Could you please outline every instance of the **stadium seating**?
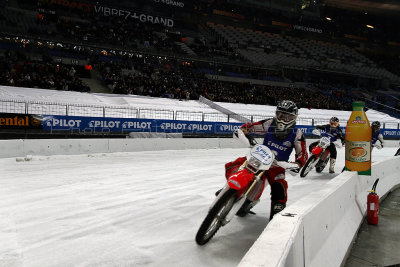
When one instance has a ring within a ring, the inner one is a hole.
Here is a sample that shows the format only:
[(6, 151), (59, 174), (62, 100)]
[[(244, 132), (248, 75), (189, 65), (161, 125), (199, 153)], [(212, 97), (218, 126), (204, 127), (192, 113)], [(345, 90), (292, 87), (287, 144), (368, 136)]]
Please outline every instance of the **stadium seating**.
[[(108, 91), (120, 94), (133, 94), (184, 99), (195, 99), (202, 95), (216, 101), (226, 101), (247, 103), (274, 104), (284, 97), (294, 99), (303, 107), (315, 107), (341, 109), (351, 109), (349, 103), (356, 98), (354, 87), (360, 90), (366, 88), (364, 98), (371, 99), (375, 91), (370, 89), (374, 85), (368, 86), (369, 80), (376, 84), (384, 79), (389, 84), (400, 83), (400, 77), (385, 69), (358, 51), (338, 42), (328, 42), (309, 37), (303, 38), (286, 34), (273, 33), (245, 23), (241, 26), (219, 18), (220, 23), (198, 20), (197, 29), (190, 25), (181, 25), (167, 30), (161, 26), (91, 13), (90, 15), (58, 7), (56, 15), (49, 16), (38, 13), (34, 2), (17, 1), (18, 5), (6, 6), (0, 10), (0, 23), (2, 34), (0, 41), (0, 49), (4, 55), (5, 62), (1, 65), (2, 85), (41, 87), (65, 90), (66, 86), (58, 81), (66, 77), (57, 77), (60, 73), (67, 72), (73, 67), (77, 72), (73, 80), (68, 81), (69, 89), (85, 92), (90, 90), (82, 79), (99, 79), (99, 83)], [(25, 81), (23, 77), (37, 75), (39, 69), (45, 66), (52, 71), (42, 73), (39, 80), (47, 80), (49, 75), (57, 81), (55, 85), (42, 82)], [(85, 78), (79, 69), (89, 63), (95, 74)], [(340, 79), (342, 74), (354, 77), (355, 82), (348, 84)], [(23, 55), (25, 60), (8, 58), (9, 53)], [(326, 72), (332, 79), (328, 81), (323, 77), (318, 77), (318, 71)], [(297, 82), (303, 83), (300, 91), (293, 86)], [(357, 84), (357, 79), (364, 80), (362, 85)], [(15, 69), (15, 65), (22, 66), (23, 70)], [(314, 75), (303, 75), (309, 71)]]

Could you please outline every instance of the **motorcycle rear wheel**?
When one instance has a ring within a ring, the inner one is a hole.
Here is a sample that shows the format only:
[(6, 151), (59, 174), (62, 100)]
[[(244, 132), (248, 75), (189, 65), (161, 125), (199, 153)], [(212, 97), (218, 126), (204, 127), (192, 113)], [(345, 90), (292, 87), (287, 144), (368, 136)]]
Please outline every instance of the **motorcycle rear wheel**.
[(308, 159), (306, 163), (301, 170), (300, 175), (301, 177), (305, 177), (313, 168), (314, 167), (316, 162), (319, 158), (318, 159), (315, 155), (311, 155), (309, 159)]
[(237, 191), (233, 189), (230, 189), (224, 193), (217, 201), (213, 207), (212, 207), (203, 221), (196, 235), (195, 241), (199, 245), (203, 245), (207, 243), (212, 238), (222, 225), (222, 223), (226, 216), (232, 208), (234, 204), (237, 199)]

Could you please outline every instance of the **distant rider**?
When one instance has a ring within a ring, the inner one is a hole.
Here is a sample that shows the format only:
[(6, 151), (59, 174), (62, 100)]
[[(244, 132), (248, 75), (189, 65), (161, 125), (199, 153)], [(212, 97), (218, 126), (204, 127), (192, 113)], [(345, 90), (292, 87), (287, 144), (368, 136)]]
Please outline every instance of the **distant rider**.
[[(308, 158), (305, 139), (301, 130), (295, 127), (298, 114), (298, 109), (294, 101), (284, 100), (277, 105), (275, 117), (257, 122), (253, 123), (247, 123), (241, 126), (240, 130), (246, 135), (252, 144), (252, 137), (250, 134), (264, 135), (263, 145), (267, 146), (275, 154), (275, 158), (279, 161), (284, 161), (288, 162), (293, 149), (295, 149), (295, 163), (299, 167), (292, 170), (298, 172), (300, 168), (304, 165)], [(271, 187), (271, 202), (270, 221), (276, 213), (281, 211), (286, 207), (287, 197), (287, 191), (288, 185), (285, 179), (285, 169), (279, 166), (273, 166), (264, 174), (264, 184), (266, 177)], [(238, 167), (247, 159), (243, 157), (226, 164), (227, 176), (236, 171)], [(240, 216), (240, 211), (238, 215)]]
[[(330, 154), (330, 162), (329, 173), (334, 173), (334, 169), (336, 161), (337, 155), (336, 145), (332, 142), (334, 142), (338, 139), (340, 139), (343, 147), (345, 140), (343, 133), (339, 126), (339, 119), (336, 117), (332, 117), (329, 124), (317, 126), (314, 128), (313, 133), (318, 134), (321, 130), (331, 137), (331, 143), (328, 147), (327, 149), (329, 150)], [(314, 147), (320, 142), (318, 141), (312, 143), (309, 147), (309, 151), (311, 152)]]
[(375, 147), (379, 149), (383, 148), (384, 144), (384, 141), (383, 136), (380, 131), (380, 122), (378, 121), (374, 121), (371, 126), (372, 130), (372, 149)]

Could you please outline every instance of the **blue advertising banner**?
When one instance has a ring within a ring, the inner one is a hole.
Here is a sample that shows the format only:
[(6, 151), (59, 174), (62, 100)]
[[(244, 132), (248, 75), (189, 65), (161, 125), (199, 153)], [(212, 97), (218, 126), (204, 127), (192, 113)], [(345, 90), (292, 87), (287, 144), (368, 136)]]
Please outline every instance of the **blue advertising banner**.
[[(400, 129), (381, 129), (380, 131), (382, 134), (384, 138), (391, 139), (396, 139), (400, 138)], [(314, 129), (314, 126), (303, 126), (299, 125), (298, 127), (301, 129), (306, 137), (316, 137), (316, 135), (312, 134), (312, 130)], [(339, 127), (342, 129), (344, 136), (345, 134), (345, 127)]]
[[(67, 131), (90, 132), (102, 133), (111, 132), (117, 132), (121, 133), (128, 132), (147, 132), (170, 133), (194, 133), (217, 134), (229, 134), (240, 127), (243, 123), (215, 122), (185, 121), (175, 120), (147, 119), (119, 118), (87, 117), (63, 116), (53, 115), (43, 115), (43, 129), (53, 131)], [(384, 138), (400, 138), (400, 129), (381, 129)], [(315, 126), (307, 125), (298, 125), (297, 127), (304, 133), (306, 137), (317, 137), (312, 132)], [(345, 128), (341, 126), (343, 133), (345, 133)]]
[[(309, 125), (304, 126), (302, 125), (298, 125), (297, 127), (301, 129), (303, 133), (306, 137), (318, 137), (318, 136), (313, 134), (312, 131), (314, 130), (315, 126)], [(345, 127), (340, 127), (343, 133), (344, 135), (345, 133)], [(321, 133), (325, 132), (324, 130), (320, 130)]]
[(175, 120), (142, 119), (122, 118), (82, 117), (43, 115), (43, 129), (46, 130), (56, 131), (63, 130), (85, 132), (151, 132), (174, 133), (201, 133), (218, 134), (231, 133), (242, 125), (242, 123), (214, 122), (183, 121)]
[(310, 125), (305, 126), (301, 125), (297, 125), (297, 129), (298, 128), (302, 131), (305, 136), (313, 136), (312, 131), (315, 128), (312, 126), (308, 126)]
[(400, 137), (400, 129), (382, 129), (380, 130), (384, 138), (396, 138), (396, 139)]

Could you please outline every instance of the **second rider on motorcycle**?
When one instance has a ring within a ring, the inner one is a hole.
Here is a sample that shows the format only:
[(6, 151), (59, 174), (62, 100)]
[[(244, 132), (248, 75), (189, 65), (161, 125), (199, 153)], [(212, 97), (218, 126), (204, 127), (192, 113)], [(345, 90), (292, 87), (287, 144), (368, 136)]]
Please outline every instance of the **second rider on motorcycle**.
[[(275, 117), (274, 118), (252, 123), (247, 123), (241, 126), (240, 130), (250, 139), (250, 144), (252, 142), (250, 133), (264, 135), (263, 145), (267, 146), (275, 154), (275, 158), (280, 161), (288, 161), (294, 147), (295, 150), (295, 162), (299, 168), (293, 171), (297, 171), (304, 165), (307, 160), (308, 156), (305, 139), (302, 131), (295, 127), (298, 114), (298, 109), (294, 101), (284, 100), (277, 105)], [(267, 179), (271, 187), (271, 202), (270, 221), (274, 215), (282, 210), (286, 207), (287, 197), (287, 191), (288, 185), (285, 179), (285, 169), (279, 166), (273, 166), (265, 173), (263, 182)], [(238, 167), (247, 159), (244, 157), (226, 164), (227, 176), (236, 171)]]
[[(337, 155), (337, 153), (336, 146), (334, 142), (338, 139), (342, 140), (341, 141), (342, 146), (344, 145), (345, 141), (342, 130), (339, 126), (339, 119), (336, 117), (332, 117), (329, 124), (317, 126), (314, 128), (313, 133), (319, 135), (321, 130), (331, 137), (331, 143), (328, 147), (327, 149), (329, 150), (330, 154), (330, 162), (329, 173), (334, 173), (334, 169), (336, 161)], [(311, 150), (320, 142), (318, 141), (310, 144), (309, 149), (309, 151), (313, 151)]]

